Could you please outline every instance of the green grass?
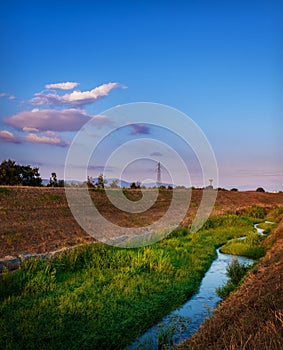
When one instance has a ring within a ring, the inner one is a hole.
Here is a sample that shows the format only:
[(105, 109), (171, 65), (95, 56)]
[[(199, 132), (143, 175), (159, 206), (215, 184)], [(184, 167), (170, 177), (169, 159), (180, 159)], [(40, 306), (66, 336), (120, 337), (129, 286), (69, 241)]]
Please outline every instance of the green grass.
[(277, 227), (279, 225), (275, 223), (272, 224), (264, 222), (262, 222), (257, 225), (258, 228), (263, 229), (263, 233), (267, 235), (269, 235), (273, 229)]
[(266, 219), (272, 222), (279, 222), (283, 217), (283, 206), (277, 206), (269, 211), (266, 217)]
[[(245, 239), (241, 240), (237, 240), (228, 242), (219, 249), (222, 253), (248, 257), (254, 259), (258, 259), (264, 256), (266, 252), (267, 247), (263, 243), (266, 237), (267, 236), (262, 236), (257, 234), (256, 232), (250, 231)], [(276, 227), (276, 225), (263, 222), (258, 224), (258, 227), (264, 229), (264, 234), (266, 235), (270, 234), (272, 230)]]
[(248, 258), (254, 259), (258, 259), (265, 255), (266, 249), (266, 248), (262, 243), (265, 238), (264, 236), (260, 236), (256, 233), (254, 232), (250, 232), (246, 238), (242, 240), (238, 240), (229, 242), (220, 248), (221, 253), (230, 254), (241, 256), (244, 256)]
[(239, 237), (252, 230), (252, 222), (247, 219), (233, 215), (210, 218), (203, 229), (197, 233), (191, 233), (186, 229), (175, 230), (165, 239), (151, 246), (135, 249), (121, 249), (99, 244), (83, 246), (60, 255), (51, 260), (43, 259), (26, 261), (19, 270), (11, 274), (2, 275), (0, 281), (0, 349), (122, 349), (165, 315), (183, 303), (198, 290), (201, 280), (216, 256), (216, 248), (233, 238)]
[(4, 187), (0, 187), (0, 194), (8, 194), (11, 190), (8, 188)]
[(249, 270), (250, 270), (252, 266), (241, 264), (239, 263), (237, 259), (235, 259), (228, 265), (226, 273), (229, 278), (227, 283), (221, 287), (215, 289), (219, 297), (224, 298), (225, 298), (231, 294), (241, 283), (242, 282), (244, 277)]

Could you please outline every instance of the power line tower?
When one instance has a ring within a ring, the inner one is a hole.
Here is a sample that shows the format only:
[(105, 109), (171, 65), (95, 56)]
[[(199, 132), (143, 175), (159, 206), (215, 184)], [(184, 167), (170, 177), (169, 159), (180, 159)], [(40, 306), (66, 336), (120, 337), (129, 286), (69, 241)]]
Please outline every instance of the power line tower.
[(161, 167), (160, 162), (158, 162), (157, 167), (157, 186), (160, 187), (161, 185)]

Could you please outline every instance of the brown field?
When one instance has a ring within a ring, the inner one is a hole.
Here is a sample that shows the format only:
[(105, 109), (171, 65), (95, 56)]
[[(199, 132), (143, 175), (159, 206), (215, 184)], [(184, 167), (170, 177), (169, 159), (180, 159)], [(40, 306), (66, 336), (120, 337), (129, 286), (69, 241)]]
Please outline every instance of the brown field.
[(272, 241), (274, 243), (264, 258), (262, 258), (256, 268), (250, 272), (246, 280), (233, 295), (219, 305), (214, 315), (206, 321), (195, 335), (177, 348), (179, 349), (204, 350), (202, 349), (225, 350), (234, 350), (238, 349), (253, 350), (279, 350), (283, 349), (283, 219), (279, 226), (265, 242), (268, 246)]
[[(27, 253), (42, 253), (93, 241), (95, 240), (83, 230), (74, 219), (68, 205), (63, 188), (53, 188), (7, 187), (7, 191), (0, 191), (0, 258), (10, 255), (14, 256)], [(92, 200), (102, 214), (109, 220), (123, 227), (134, 227), (150, 223), (158, 219), (167, 211), (172, 195), (171, 191), (162, 191), (153, 207), (141, 214), (129, 214), (113, 207), (103, 192), (97, 191), (90, 191)], [(238, 192), (224, 191), (219, 190), (212, 214), (218, 215), (228, 212), (240, 212), (245, 208), (253, 205), (257, 205), (268, 208), (278, 205), (283, 205), (283, 193)], [(202, 190), (193, 190), (190, 208), (181, 224), (186, 227), (194, 217), (202, 196)], [(134, 200), (139, 198), (139, 191), (128, 191), (127, 195)]]

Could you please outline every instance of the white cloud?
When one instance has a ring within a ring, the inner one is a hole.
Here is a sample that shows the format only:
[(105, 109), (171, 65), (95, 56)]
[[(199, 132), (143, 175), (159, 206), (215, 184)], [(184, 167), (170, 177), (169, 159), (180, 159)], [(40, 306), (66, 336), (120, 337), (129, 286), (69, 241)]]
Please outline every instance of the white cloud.
[(70, 93), (65, 94), (61, 96), (56, 93), (43, 93), (45, 92), (36, 93), (34, 98), (29, 101), (32, 105), (50, 105), (61, 106), (65, 105), (74, 106), (82, 106), (93, 103), (99, 99), (108, 95), (111, 90), (121, 88), (126, 88), (117, 83), (107, 83), (109, 84), (104, 84), (97, 87), (89, 91), (81, 91), (77, 90)]
[(54, 131), (76, 131), (80, 129), (85, 123), (91, 119), (84, 111), (77, 109), (72, 108), (63, 110), (48, 109), (28, 111), (24, 111), (14, 115), (10, 117), (4, 118), (4, 122), (8, 125), (12, 126), (17, 129), (25, 131), (45, 131), (49, 130)]
[(0, 142), (6, 142), (15, 143), (19, 143), (21, 142), (19, 138), (17, 137), (12, 133), (6, 130), (0, 130)]
[(67, 90), (71, 90), (78, 86), (80, 84), (76, 82), (62, 82), (64, 83), (47, 84), (45, 86), (46, 89), (54, 89)]

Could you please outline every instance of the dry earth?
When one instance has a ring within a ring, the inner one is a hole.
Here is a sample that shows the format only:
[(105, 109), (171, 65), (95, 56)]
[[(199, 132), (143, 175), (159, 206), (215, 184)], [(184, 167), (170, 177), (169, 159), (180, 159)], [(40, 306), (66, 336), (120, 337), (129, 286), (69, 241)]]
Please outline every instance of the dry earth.
[[(49, 188), (11, 187), (6, 190), (0, 189), (0, 258), (11, 255), (15, 256), (26, 253), (42, 253), (93, 241), (95, 240), (81, 228), (73, 217), (68, 205), (63, 188)], [(103, 192), (95, 191), (90, 191), (92, 199), (99, 210), (107, 219), (123, 227), (136, 227), (153, 222), (164, 215), (168, 208), (172, 197), (171, 191), (164, 191), (160, 193), (155, 205), (144, 213), (140, 214), (129, 214), (115, 208), (109, 201)], [(283, 205), (283, 193), (240, 192), (220, 191), (219, 190), (212, 214), (223, 214), (227, 212), (239, 212), (245, 208), (254, 205), (258, 205), (269, 208), (275, 205)], [(181, 225), (187, 226), (193, 219), (202, 197), (202, 190), (193, 190), (190, 208)], [(135, 200), (139, 197), (139, 191), (129, 191), (128, 196)]]

